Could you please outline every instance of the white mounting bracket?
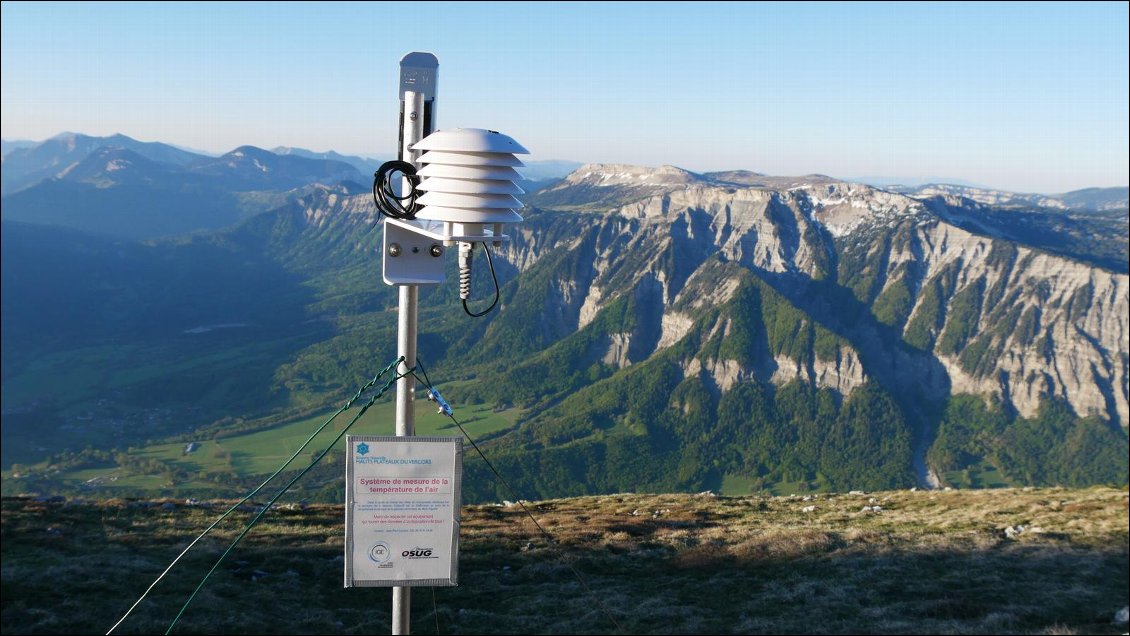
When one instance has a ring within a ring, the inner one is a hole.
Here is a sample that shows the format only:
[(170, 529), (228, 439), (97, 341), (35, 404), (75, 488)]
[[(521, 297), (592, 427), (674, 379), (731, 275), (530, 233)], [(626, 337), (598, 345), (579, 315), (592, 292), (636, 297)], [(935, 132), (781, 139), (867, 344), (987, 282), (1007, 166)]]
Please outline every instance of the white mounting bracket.
[(386, 219), (382, 250), (383, 254), (383, 279), (387, 285), (432, 285), (444, 282), (444, 261), (443, 256), (445, 249), (441, 241), (434, 240), (426, 235), (394, 222), (390, 219)]
[(386, 218), (382, 250), (383, 258), (383, 279), (387, 285), (430, 285), (442, 283), (445, 279), (443, 258), (447, 247), (460, 242), (490, 242), (497, 246), (510, 241), (510, 236), (501, 233), (501, 224), (469, 224), (420, 220), (408, 221)]

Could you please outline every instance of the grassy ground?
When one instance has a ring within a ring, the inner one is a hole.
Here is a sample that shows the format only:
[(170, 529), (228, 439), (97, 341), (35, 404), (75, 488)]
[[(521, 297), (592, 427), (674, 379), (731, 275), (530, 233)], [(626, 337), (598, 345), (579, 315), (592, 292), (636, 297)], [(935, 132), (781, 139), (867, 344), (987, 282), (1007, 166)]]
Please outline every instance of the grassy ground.
[(944, 474), (945, 483), (950, 484), (963, 488), (996, 488), (1005, 487), (1009, 484), (997, 468), (991, 465), (979, 464), (962, 471), (951, 471)]
[[(200, 440), (194, 452), (185, 454), (186, 444), (182, 442), (155, 444), (138, 448), (129, 454), (139, 458), (157, 460), (162, 464), (190, 474), (229, 471), (240, 477), (268, 475), (287, 460), (333, 412), (329, 412), (262, 430), (211, 440)], [(54, 482), (70, 488), (84, 486), (92, 495), (109, 486), (119, 493), (142, 496), (168, 486), (167, 480), (157, 475), (137, 474), (110, 463), (104, 466), (62, 471), (51, 476)], [(461, 408), (458, 416), (469, 434), (477, 438), (513, 427), (521, 413), (517, 408), (498, 412), (485, 404)], [(391, 435), (395, 432), (395, 406), (393, 402), (376, 403), (350, 430), (350, 434)], [(417, 404), (416, 433), (422, 436), (462, 436), (450, 419), (437, 413), (428, 403)], [(342, 414), (307, 448), (306, 456), (296, 460), (291, 471), (305, 467), (356, 415), (357, 408)], [(189, 482), (176, 483), (177, 492), (186, 496), (194, 494), (194, 489), (215, 490), (215, 484)], [(3, 474), (5, 494), (21, 493), (21, 482), (7, 471)], [(24, 467), (25, 471), (48, 472), (47, 463)], [(344, 440), (335, 447), (343, 451)]]
[[(200, 470), (220, 470), (224, 466), (226, 454), (231, 454), (234, 471), (241, 476), (266, 474), (272, 472), (295, 452), (329, 416), (331, 412), (269, 429), (236, 436), (201, 442), (198, 450), (191, 454), (184, 454), (185, 443), (155, 445), (142, 449), (138, 455), (168, 462), (193, 472)], [(461, 409), (461, 421), (472, 435), (477, 437), (513, 426), (514, 411), (497, 413), (484, 406)], [(391, 401), (374, 405), (350, 430), (351, 435), (393, 435), (395, 431), (395, 405)], [(460, 432), (450, 419), (421, 404), (417, 409), (416, 434), (420, 435), (461, 436)], [(322, 434), (323, 444), (317, 441), (308, 448), (312, 453), (319, 452), (356, 415), (358, 408), (341, 414)], [(344, 441), (338, 444), (344, 449)]]
[[(463, 512), (459, 587), (413, 590), (414, 633), (1124, 633), (1110, 621), (1130, 593), (1127, 490), (1094, 488), (972, 491), (909, 491), (804, 497), (722, 497), (683, 495), (614, 495), (534, 502), (528, 506), (557, 541), (547, 543), (517, 506), (468, 506)], [(66, 502), (5, 498), (2, 510), (2, 628), (4, 633), (104, 633), (187, 542), (218, 514), (218, 508), (134, 501)], [(174, 633), (387, 633), (391, 593), (384, 589), (342, 589), (342, 510), (336, 506), (288, 507), (272, 510), (220, 568), (177, 627)], [(233, 522), (186, 559), (121, 628), (121, 633), (163, 632), (185, 597), (237, 530)], [(1004, 529), (1019, 526), (1025, 530), (1009, 538)]]

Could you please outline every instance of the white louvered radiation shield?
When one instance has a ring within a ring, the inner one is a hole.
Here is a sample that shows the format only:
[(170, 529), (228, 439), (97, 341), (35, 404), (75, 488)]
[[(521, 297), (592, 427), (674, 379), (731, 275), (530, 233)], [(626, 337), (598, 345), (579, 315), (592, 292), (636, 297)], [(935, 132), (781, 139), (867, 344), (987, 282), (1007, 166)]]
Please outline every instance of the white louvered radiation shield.
[[(518, 211), (524, 206), (516, 196), (525, 193), (517, 183), (523, 179), (516, 169), (525, 166), (516, 155), (529, 154), (528, 150), (508, 135), (486, 129), (460, 128), (436, 131), (410, 147), (420, 181), (415, 189), (421, 193), (416, 200), (414, 220), (387, 219), (386, 224), (385, 281), (390, 284), (434, 284), (443, 281), (442, 267), (437, 258), (425, 258), (422, 254), (441, 255), (443, 246), (459, 245), (460, 295), (465, 301), (469, 293), (471, 254), (474, 243), (500, 245), (510, 239), (504, 232), (504, 225), (523, 221)], [(418, 236), (407, 237), (405, 232)]]

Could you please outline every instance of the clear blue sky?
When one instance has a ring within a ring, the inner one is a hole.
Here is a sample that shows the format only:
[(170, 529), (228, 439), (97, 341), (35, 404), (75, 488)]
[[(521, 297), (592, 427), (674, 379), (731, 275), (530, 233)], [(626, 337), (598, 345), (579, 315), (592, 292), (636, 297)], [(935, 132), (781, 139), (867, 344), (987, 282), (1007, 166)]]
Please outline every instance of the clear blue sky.
[(779, 175), (822, 173), (838, 176), (949, 177), (1013, 190), (1055, 192), (1090, 186), (1125, 185), (1129, 180), (1128, 3), (875, 4), (617, 3), (457, 3), (65, 4), (4, 2), (0, 21), (2, 137), (42, 139), (67, 130), (102, 136), (117, 132), (221, 153), (241, 144), (294, 146), (356, 154), (392, 154), (395, 150), (398, 61), (407, 51), (433, 51), (440, 60), (438, 119), (440, 127), (486, 127), (511, 134), (534, 152), (533, 158), (680, 166), (693, 170), (747, 169)]

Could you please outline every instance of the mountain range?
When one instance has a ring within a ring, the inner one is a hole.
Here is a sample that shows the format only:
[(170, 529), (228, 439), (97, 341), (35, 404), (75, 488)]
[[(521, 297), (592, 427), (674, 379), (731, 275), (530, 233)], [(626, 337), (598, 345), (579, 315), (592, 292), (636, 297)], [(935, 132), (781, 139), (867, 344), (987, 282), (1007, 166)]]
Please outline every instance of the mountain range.
[(294, 191), (312, 183), (351, 183), (357, 190), (366, 179), (353, 165), (340, 161), (277, 154), (246, 145), (218, 157), (199, 155), (157, 142), (139, 142), (126, 136), (96, 137), (67, 133), (33, 146), (14, 149), (3, 157), (3, 219), (58, 226), (125, 239), (144, 239), (222, 228), (283, 203)]
[[(482, 438), (496, 465), (528, 492), (543, 496), (634, 490), (787, 490), (959, 485), (1126, 483), (1129, 363), (1126, 207), (1112, 208), (1117, 192), (1089, 198), (1088, 208), (1062, 207), (1015, 196), (992, 201), (968, 189), (887, 190), (819, 175), (783, 177), (740, 171), (699, 174), (678, 168), (587, 164), (526, 198), (525, 220), (495, 261), (504, 299), (500, 310), (476, 321), (462, 315), (451, 283), (421, 292), (420, 353), (452, 402), (519, 411), (517, 425)], [(242, 147), (218, 158), (158, 159), (165, 149), (116, 143), (73, 152), (86, 140), (53, 144), (58, 161), (36, 148), (15, 149), (6, 157), (3, 243), (4, 463), (25, 462), (66, 448), (123, 449), (137, 440), (125, 422), (146, 418), (145, 439), (232, 434), (267, 416), (328, 407), (394, 354), (396, 293), (379, 282), (377, 218), (363, 176), (348, 162)], [(152, 196), (169, 197), (175, 183), (227, 203), (185, 206), (170, 217), (154, 210)], [(499, 497), (483, 467), (468, 464), (472, 498)], [(57, 393), (59, 377), (70, 378), (71, 399)], [(480, 276), (475, 297), (491, 293)], [(111, 224), (116, 232), (80, 233)], [(192, 230), (192, 236), (154, 238)]]
[(1011, 208), (1029, 208), (1033, 207), (1096, 212), (1126, 209), (1130, 204), (1130, 187), (1087, 188), (1060, 194), (1020, 193), (983, 188), (946, 184), (932, 183), (915, 187), (907, 187), (895, 186), (886, 188), (915, 198), (936, 197), (959, 197), (983, 204)]

